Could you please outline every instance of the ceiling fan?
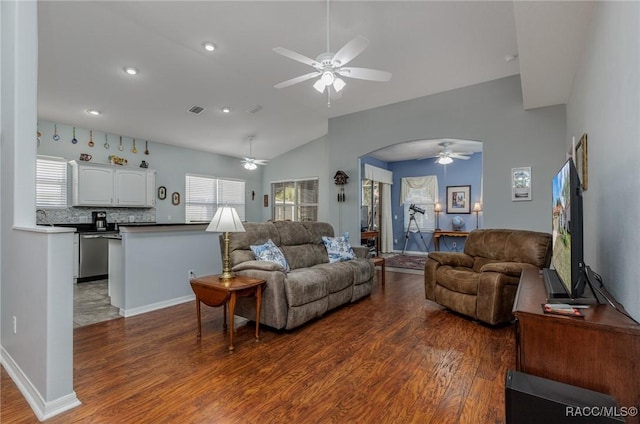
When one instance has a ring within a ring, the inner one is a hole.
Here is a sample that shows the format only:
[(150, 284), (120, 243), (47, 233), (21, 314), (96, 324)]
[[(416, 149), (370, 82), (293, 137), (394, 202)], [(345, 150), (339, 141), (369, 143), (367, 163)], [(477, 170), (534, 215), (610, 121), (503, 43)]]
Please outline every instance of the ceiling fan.
[(315, 71), (285, 81), (275, 85), (274, 88), (285, 88), (314, 78), (318, 78), (313, 86), (318, 92), (322, 93), (327, 90), (329, 107), (331, 97), (339, 98), (339, 93), (347, 84), (341, 77), (351, 78), (364, 80), (385, 82), (391, 79), (392, 74), (388, 72), (374, 69), (354, 67), (346, 67), (347, 64), (365, 50), (370, 41), (363, 36), (357, 36), (335, 53), (330, 52), (330, 23), (329, 0), (327, 0), (327, 51), (317, 56), (315, 60), (285, 48), (276, 46), (273, 51), (288, 58), (313, 67)]
[(437, 144), (442, 147), (441, 151), (437, 155), (433, 156), (428, 156), (428, 158), (436, 158), (436, 163), (445, 165), (452, 163), (454, 158), (455, 159), (467, 160), (471, 157), (465, 155), (472, 154), (467, 152), (454, 152), (450, 146), (454, 143), (450, 142), (441, 142)]
[(252, 142), (254, 138), (253, 136), (249, 136), (248, 139), (250, 146), (250, 153), (249, 157), (244, 157), (242, 161), (244, 168), (248, 170), (253, 170), (257, 169), (257, 165), (265, 165), (269, 162), (266, 160), (260, 160), (253, 157), (252, 152)]

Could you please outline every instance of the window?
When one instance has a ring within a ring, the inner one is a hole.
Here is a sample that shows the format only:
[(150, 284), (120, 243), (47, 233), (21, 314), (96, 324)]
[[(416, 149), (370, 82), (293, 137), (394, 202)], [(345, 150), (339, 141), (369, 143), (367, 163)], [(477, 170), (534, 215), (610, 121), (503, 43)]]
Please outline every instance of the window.
[(67, 208), (67, 163), (65, 159), (61, 158), (42, 156), (38, 156), (36, 166), (36, 206), (40, 208)]
[(272, 183), (273, 215), (273, 220), (312, 221), (317, 221), (318, 203), (318, 178), (314, 179), (290, 181), (285, 181)]
[(205, 176), (186, 174), (185, 216), (186, 222), (206, 222), (210, 221), (218, 208), (227, 205), (235, 208), (241, 220), (245, 220), (245, 181), (221, 179)]

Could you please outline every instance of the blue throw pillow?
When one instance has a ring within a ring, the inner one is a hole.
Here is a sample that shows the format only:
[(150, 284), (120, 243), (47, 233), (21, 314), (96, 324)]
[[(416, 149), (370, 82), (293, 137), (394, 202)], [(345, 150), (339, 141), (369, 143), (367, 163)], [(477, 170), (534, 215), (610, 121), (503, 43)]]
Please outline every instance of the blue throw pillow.
[(282, 252), (274, 242), (270, 238), (265, 244), (261, 245), (251, 245), (250, 247), (255, 256), (256, 260), (266, 261), (276, 263), (280, 265), (286, 272), (291, 271), (288, 263)]
[(345, 232), (341, 237), (327, 237), (323, 236), (322, 239), (327, 250), (330, 264), (331, 263), (342, 261), (347, 261), (355, 258), (355, 255), (350, 245), (348, 232)]

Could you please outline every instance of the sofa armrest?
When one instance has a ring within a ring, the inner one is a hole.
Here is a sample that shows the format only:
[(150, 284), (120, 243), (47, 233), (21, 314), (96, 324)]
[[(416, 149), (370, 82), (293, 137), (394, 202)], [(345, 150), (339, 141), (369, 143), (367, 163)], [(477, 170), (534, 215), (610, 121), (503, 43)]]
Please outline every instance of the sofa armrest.
[(494, 262), (483, 265), (480, 269), (480, 272), (495, 272), (507, 275), (516, 277), (520, 277), (523, 270), (528, 269), (538, 269), (536, 266), (528, 263), (518, 262)]
[(463, 267), (472, 268), (474, 263), (473, 257), (461, 252), (432, 252), (428, 254), (429, 259), (431, 259), (437, 262), (441, 265), (447, 265), (457, 267)]
[[(253, 268), (249, 268), (244, 270), (238, 271), (239, 275), (265, 280), (266, 284), (262, 296), (262, 304), (260, 322), (275, 329), (281, 329), (286, 326), (288, 313), (288, 307), (284, 284), (284, 280), (287, 274), (283, 271), (270, 271)], [(253, 298), (240, 296), (237, 300), (235, 314), (251, 320), (255, 320), (255, 301)], [(249, 262), (267, 262), (265, 261), (246, 261)]]
[(232, 271), (235, 272), (247, 270), (275, 271), (280, 271), (285, 272), (284, 268), (281, 265), (274, 262), (266, 261), (250, 260), (252, 261), (245, 261), (233, 266)]
[(370, 253), (368, 247), (364, 246), (352, 246), (352, 250), (353, 250), (356, 257), (358, 258), (365, 259), (369, 258)]

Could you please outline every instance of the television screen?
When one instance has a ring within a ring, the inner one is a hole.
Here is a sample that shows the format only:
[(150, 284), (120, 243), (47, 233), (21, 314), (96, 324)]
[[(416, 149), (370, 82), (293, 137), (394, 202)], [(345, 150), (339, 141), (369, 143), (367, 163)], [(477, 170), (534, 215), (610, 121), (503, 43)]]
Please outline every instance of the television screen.
[(553, 248), (552, 259), (552, 265), (561, 281), (566, 286), (567, 293), (571, 293), (572, 272), (571, 239), (571, 192), (570, 163), (568, 160), (553, 179), (552, 184), (552, 244)]
[(586, 280), (583, 259), (583, 249), (582, 198), (579, 178), (573, 160), (569, 159), (552, 180), (552, 257), (551, 264), (554, 271), (552, 277), (559, 279), (566, 293), (556, 293), (557, 297), (564, 297), (577, 298), (582, 297)]

